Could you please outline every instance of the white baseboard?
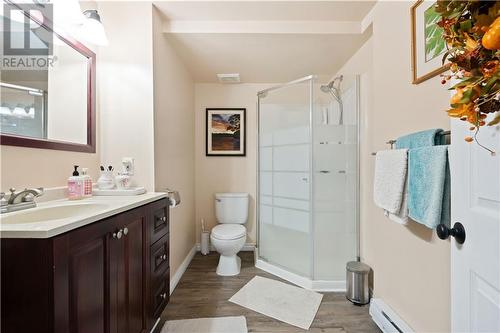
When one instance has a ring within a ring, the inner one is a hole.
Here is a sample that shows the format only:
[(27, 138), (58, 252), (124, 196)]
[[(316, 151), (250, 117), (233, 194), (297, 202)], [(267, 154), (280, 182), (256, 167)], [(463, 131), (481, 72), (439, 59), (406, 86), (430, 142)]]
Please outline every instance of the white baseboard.
[[(253, 243), (246, 243), (243, 247), (241, 251), (251, 252), (255, 251), (255, 244)], [(196, 246), (196, 251), (200, 252), (201, 251), (201, 247), (200, 243), (197, 243)], [(216, 251), (214, 247), (211, 244), (209, 247), (210, 252), (211, 251)]]
[(345, 292), (346, 288), (346, 284), (345, 281), (331, 281), (313, 280), (288, 271), (279, 267), (273, 265), (267, 262), (257, 258), (255, 265), (256, 267), (276, 276), (277, 276), (297, 285), (309, 290), (319, 291), (326, 292)]
[(175, 273), (171, 278), (170, 283), (170, 294), (173, 294), (172, 293), (176, 287), (182, 276), (185, 272), (192, 260), (195, 255), (197, 250), (197, 246), (195, 245), (189, 252)]
[(370, 303), (369, 312), (373, 320), (381, 330), (385, 333), (412, 333), (414, 332), (398, 314), (393, 310), (381, 299), (373, 298)]
[(158, 317), (156, 321), (155, 322), (155, 323), (150, 331), (150, 333), (154, 332), (155, 328), (156, 328), (160, 321), (161, 317)]

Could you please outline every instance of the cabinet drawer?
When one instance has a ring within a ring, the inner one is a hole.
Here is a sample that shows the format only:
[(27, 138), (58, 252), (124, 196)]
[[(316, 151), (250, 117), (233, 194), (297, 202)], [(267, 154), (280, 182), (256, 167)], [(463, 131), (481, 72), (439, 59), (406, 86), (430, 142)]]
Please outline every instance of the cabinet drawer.
[(165, 279), (165, 272), (169, 267), (169, 235), (167, 234), (164, 236), (153, 245), (151, 246), (150, 257), (151, 278), (154, 286), (156, 285), (157, 281), (160, 277)]
[(160, 280), (158, 285), (151, 290), (153, 291), (151, 296), (152, 300), (151, 305), (152, 303), (152, 308), (153, 318), (159, 317), (167, 304), (168, 304), (170, 291), (169, 280), (169, 275), (170, 273), (168, 268), (167, 271), (163, 279)]
[(151, 211), (152, 219), (150, 224), (150, 228), (151, 244), (155, 243), (159, 239), (169, 232), (169, 220), (168, 199), (162, 199), (162, 200), (155, 202), (151, 205)]

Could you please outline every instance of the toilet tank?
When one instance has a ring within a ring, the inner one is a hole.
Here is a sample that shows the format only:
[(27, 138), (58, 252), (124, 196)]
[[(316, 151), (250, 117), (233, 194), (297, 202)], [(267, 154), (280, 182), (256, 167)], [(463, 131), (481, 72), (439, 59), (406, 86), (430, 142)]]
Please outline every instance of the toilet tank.
[(246, 224), (248, 217), (249, 196), (248, 193), (215, 193), (215, 208), (216, 216), (218, 223)]

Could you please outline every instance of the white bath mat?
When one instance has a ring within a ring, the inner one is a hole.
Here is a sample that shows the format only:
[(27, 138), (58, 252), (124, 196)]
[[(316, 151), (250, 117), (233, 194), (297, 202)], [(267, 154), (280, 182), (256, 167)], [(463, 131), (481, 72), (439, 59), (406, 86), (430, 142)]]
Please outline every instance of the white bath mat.
[(229, 301), (252, 310), (287, 323), (307, 330), (312, 323), (322, 300), (322, 294), (307, 290), (274, 280), (256, 276), (234, 295)]
[(248, 333), (246, 322), (246, 318), (242, 315), (237, 317), (202, 318), (183, 320), (179, 320), (167, 321), (162, 328), (161, 333)]

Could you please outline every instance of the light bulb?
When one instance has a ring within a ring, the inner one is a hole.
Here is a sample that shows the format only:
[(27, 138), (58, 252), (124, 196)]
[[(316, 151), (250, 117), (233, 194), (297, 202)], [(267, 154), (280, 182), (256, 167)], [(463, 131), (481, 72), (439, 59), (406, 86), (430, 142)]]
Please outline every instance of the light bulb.
[(103, 26), (99, 15), (96, 10), (88, 10), (84, 12), (86, 17), (85, 21), (79, 30), (79, 36), (90, 43), (97, 45), (108, 45), (108, 40)]

